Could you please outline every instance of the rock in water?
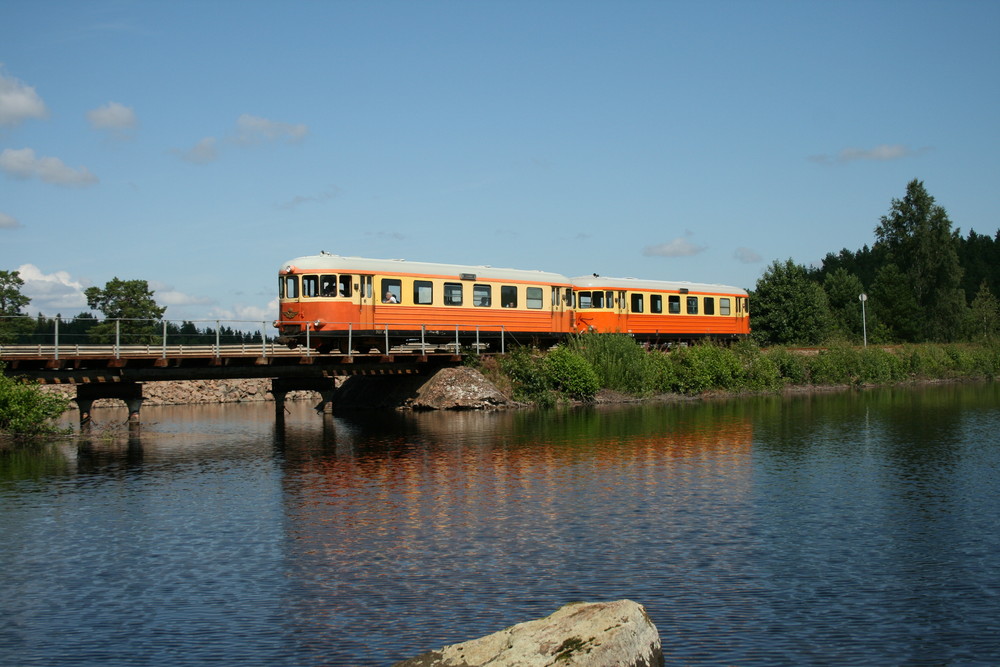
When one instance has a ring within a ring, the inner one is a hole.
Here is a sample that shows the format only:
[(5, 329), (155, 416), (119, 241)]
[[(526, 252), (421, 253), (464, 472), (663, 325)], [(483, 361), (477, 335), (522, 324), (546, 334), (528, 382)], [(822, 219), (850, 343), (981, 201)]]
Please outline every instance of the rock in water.
[(610, 602), (580, 603), (567, 604), (548, 617), (518, 624), (481, 638), (447, 646), (398, 663), (393, 667), (477, 667), (485, 665), (511, 667), (661, 667), (664, 663), (658, 632), (642, 606), (629, 599)]
[(416, 396), (409, 400), (406, 404), (413, 409), (422, 410), (452, 410), (493, 409), (507, 405), (510, 401), (477, 370), (466, 367), (442, 368), (419, 388)]

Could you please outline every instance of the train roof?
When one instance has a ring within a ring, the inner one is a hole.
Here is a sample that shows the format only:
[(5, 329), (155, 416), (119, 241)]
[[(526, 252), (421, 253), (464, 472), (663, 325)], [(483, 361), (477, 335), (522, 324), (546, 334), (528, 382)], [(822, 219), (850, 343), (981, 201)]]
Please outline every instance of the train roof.
[(486, 279), (552, 283), (565, 285), (569, 285), (569, 278), (560, 274), (536, 270), (528, 270), (492, 267), (487, 265), (461, 265), (441, 263), (415, 262), (402, 259), (378, 259), (344, 256), (321, 252), (320, 254), (299, 257), (284, 263), (280, 269), (285, 272), (290, 266), (299, 271), (324, 271), (352, 273), (362, 272), (417, 275), (452, 276), (460, 280), (463, 274), (471, 274), (479, 278)]
[(728, 294), (736, 296), (747, 296), (747, 291), (741, 288), (727, 285), (678, 281), (661, 281), (630, 278), (618, 278), (593, 275), (574, 277), (569, 280), (575, 289), (623, 289), (679, 292), (683, 289), (699, 293)]

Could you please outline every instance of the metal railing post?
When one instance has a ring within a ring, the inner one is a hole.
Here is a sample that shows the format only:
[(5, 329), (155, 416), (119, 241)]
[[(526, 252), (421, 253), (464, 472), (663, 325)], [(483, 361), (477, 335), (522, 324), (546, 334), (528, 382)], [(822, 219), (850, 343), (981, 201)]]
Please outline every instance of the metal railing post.
[(459, 329), (459, 325), (456, 325), (455, 329), (456, 337), (455, 341), (456, 347), (455, 353), (458, 354), (460, 353), (460, 346)]
[(480, 353), (480, 339), (479, 334), (480, 332), (479, 325), (476, 325), (476, 354), (479, 355)]
[(505, 354), (505, 329), (504, 325), (501, 325), (501, 354)]
[(220, 335), (220, 330), (221, 328), (219, 320), (216, 320), (216, 335), (215, 350), (215, 354), (217, 358), (221, 356)]
[(57, 361), (59, 358), (59, 329), (60, 317), (56, 316), (54, 323), (54, 357)]
[(115, 358), (120, 358), (120, 319), (115, 319)]
[(266, 339), (265, 332), (266, 325), (266, 321), (262, 321), (260, 330), (261, 334), (262, 342), (262, 357), (267, 357)]
[(348, 355), (349, 357), (353, 356), (353, 343), (352, 336), (353, 332), (352, 323), (348, 323)]
[(389, 355), (389, 329), (388, 322), (385, 327), (385, 354)]
[(310, 334), (311, 330), (312, 322), (306, 322), (306, 356), (310, 358), (312, 349), (311, 345)]
[(422, 324), (421, 327), (421, 354), (426, 354), (425, 343), (425, 337), (426, 325)]
[(162, 358), (166, 359), (167, 353), (167, 322), (165, 319), (162, 323)]

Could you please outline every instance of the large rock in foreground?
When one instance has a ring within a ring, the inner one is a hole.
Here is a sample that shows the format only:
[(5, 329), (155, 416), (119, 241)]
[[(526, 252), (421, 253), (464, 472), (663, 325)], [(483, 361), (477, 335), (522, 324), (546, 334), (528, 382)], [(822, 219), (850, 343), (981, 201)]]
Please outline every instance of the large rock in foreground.
[(485, 665), (511, 667), (553, 667), (570, 666), (603, 667), (661, 667), (664, 663), (658, 632), (642, 606), (630, 600), (620, 600), (615, 602), (575, 603), (566, 605), (548, 617), (519, 624), (481, 638), (444, 647), (398, 663), (393, 667), (477, 667)]

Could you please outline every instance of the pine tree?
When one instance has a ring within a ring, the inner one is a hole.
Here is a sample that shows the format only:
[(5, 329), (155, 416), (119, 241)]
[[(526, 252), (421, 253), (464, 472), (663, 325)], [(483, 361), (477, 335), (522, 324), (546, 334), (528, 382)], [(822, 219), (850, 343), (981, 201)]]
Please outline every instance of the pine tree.
[[(907, 185), (906, 195), (900, 200), (893, 199), (889, 214), (883, 217), (875, 231), (877, 240), (876, 245), (887, 253), (888, 260), (896, 265), (904, 276), (912, 293), (917, 310), (916, 316), (923, 324), (912, 340), (953, 340), (958, 336), (965, 307), (965, 298), (961, 287), (962, 271), (957, 252), (959, 237), (944, 208), (936, 204), (934, 198), (928, 194), (922, 182), (915, 179)], [(888, 326), (898, 332), (912, 329), (908, 325), (885, 320)], [(883, 303), (895, 313), (899, 309)]]

